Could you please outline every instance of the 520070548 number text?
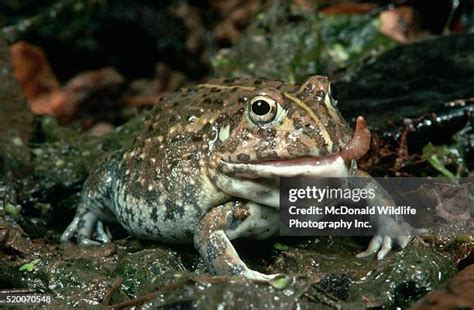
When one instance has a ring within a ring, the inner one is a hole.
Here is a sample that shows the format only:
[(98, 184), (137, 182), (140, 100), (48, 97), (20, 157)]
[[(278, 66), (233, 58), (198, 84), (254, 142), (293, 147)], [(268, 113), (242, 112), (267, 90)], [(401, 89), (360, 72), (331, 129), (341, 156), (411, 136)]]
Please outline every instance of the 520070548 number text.
[(19, 289), (17, 290), (0, 290), (0, 305), (4, 305), (11, 304), (9, 305), (22, 304), (52, 304), (52, 296), (44, 294), (40, 294), (27, 290), (23, 290)]

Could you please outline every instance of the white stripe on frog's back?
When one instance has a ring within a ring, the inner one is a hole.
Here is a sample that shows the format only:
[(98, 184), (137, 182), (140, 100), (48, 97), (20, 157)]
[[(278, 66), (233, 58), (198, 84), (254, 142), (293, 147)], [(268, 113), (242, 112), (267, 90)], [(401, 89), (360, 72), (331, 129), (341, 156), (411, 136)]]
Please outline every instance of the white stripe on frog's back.
[(333, 146), (333, 142), (326, 128), (321, 122), (319, 118), (310, 107), (296, 97), (286, 92), (283, 92), (284, 96), (286, 97), (296, 104), (304, 109), (310, 116), (314, 121), (319, 130), (319, 132), (326, 143), (327, 145), (327, 150), (332, 151)]

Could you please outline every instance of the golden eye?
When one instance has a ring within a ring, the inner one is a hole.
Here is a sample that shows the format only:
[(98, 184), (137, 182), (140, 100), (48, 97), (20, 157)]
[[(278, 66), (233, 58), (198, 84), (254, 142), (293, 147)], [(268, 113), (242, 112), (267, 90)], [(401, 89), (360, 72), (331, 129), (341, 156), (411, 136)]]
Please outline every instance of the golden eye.
[(260, 95), (256, 96), (250, 100), (249, 107), (249, 117), (253, 122), (262, 124), (270, 122), (274, 119), (277, 113), (277, 108), (278, 106), (276, 100), (266, 96)]

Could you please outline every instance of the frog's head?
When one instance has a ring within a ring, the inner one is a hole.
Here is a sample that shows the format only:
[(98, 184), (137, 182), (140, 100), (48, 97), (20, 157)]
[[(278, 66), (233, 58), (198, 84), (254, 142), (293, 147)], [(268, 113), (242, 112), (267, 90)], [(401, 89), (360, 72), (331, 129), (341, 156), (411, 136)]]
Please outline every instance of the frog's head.
[(220, 127), (218, 136), (220, 144), (211, 157), (211, 164), (220, 172), (231, 176), (247, 178), (266, 178), (300, 176), (346, 176), (350, 162), (358, 159), (366, 153), (369, 147), (370, 134), (365, 121), (362, 117), (357, 118), (354, 134), (337, 109), (337, 100), (334, 89), (326, 77), (312, 76), (302, 86), (292, 85), (284, 85), (275, 89), (266, 83), (255, 89), (243, 89), (239, 91), (240, 107), (233, 118), (239, 120), (231, 126)]

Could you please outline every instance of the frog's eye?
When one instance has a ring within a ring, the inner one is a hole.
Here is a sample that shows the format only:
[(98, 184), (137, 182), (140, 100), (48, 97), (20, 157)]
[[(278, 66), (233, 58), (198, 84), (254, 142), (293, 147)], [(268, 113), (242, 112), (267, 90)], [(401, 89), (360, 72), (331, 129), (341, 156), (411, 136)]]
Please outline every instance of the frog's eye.
[(334, 107), (337, 106), (338, 99), (338, 95), (336, 87), (331, 83), (329, 83), (329, 89), (328, 91), (331, 103)]
[(272, 121), (275, 117), (277, 113), (277, 108), (278, 106), (276, 101), (272, 98), (265, 96), (260, 95), (253, 98), (250, 102), (249, 111), (249, 115), (251, 120), (256, 123), (267, 123)]

